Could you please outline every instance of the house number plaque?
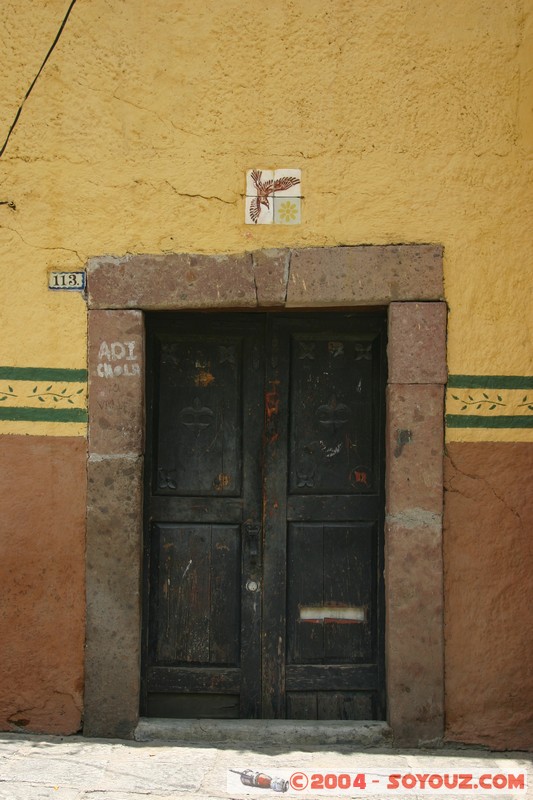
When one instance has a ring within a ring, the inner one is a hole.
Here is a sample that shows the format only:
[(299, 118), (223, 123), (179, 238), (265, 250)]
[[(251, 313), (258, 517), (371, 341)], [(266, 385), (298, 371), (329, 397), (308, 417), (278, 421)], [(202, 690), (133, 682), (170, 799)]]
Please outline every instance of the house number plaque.
[(84, 271), (66, 272), (61, 272), (55, 271), (49, 273), (48, 288), (52, 290), (83, 291), (85, 288), (85, 278), (86, 276)]

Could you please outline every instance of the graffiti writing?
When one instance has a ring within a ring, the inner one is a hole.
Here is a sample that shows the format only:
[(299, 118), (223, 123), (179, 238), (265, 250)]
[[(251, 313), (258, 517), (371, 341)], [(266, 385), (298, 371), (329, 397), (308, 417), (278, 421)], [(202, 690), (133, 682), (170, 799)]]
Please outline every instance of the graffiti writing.
[(134, 341), (121, 342), (111, 342), (109, 345), (106, 341), (102, 341), (100, 345), (98, 356), (97, 375), (103, 378), (112, 378), (122, 376), (131, 376), (140, 375), (140, 367), (135, 350), (136, 344)]

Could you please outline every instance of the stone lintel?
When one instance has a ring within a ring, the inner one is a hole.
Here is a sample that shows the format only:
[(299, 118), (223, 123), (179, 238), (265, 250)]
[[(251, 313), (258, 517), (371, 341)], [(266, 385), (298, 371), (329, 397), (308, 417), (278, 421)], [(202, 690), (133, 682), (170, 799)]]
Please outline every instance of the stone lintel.
[(272, 250), (226, 255), (187, 254), (107, 256), (90, 259), (87, 266), (88, 306), (93, 309), (121, 309), (134, 308), (146, 310), (233, 309), (274, 306), (327, 308), (386, 305), (394, 301), (418, 301), (439, 300), (443, 298), (442, 247), (437, 245), (364, 245), (358, 246)]
[(394, 245), (390, 246), (352, 246), (348, 247), (299, 249), (292, 252), (289, 283), (287, 291), (287, 307), (373, 306), (386, 305), (393, 301), (414, 301), (437, 300), (443, 298), (442, 261), (442, 247), (434, 245)]
[(257, 307), (269, 307), (284, 306), (286, 299), (291, 253), (289, 250), (275, 250), (271, 249), (253, 252), (253, 267), (257, 296)]
[(251, 253), (236, 255), (211, 255), (189, 254), (149, 255), (126, 256), (122, 258), (106, 257), (91, 259), (87, 267), (88, 308), (134, 308), (146, 310), (174, 310), (204, 308), (220, 309), (229, 308), (247, 308), (256, 306), (256, 291), (253, 277)]

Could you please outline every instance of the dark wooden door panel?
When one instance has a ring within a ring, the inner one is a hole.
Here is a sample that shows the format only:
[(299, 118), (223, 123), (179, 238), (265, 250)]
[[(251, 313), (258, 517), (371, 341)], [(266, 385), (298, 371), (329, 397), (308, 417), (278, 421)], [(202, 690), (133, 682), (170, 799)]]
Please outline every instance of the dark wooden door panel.
[(375, 480), (380, 478), (374, 466), (376, 456), (373, 433), (375, 401), (373, 370), (380, 362), (372, 357), (379, 344), (379, 336), (373, 338), (338, 333), (334, 339), (328, 334), (295, 334), (291, 338), (290, 444), (289, 491), (293, 494), (319, 495), (324, 494), (348, 494), (375, 493)]
[(369, 720), (375, 717), (374, 702), (372, 694), (368, 692), (289, 692), (287, 696), (287, 719), (324, 720)]
[(180, 694), (165, 692), (152, 692), (148, 695), (145, 714), (152, 717), (165, 717), (185, 719), (236, 719), (240, 717), (240, 701), (239, 694), (219, 693), (201, 693), (189, 692)]
[(161, 716), (353, 719), (383, 717), (383, 634), (382, 601), (384, 319), (375, 315), (331, 314), (264, 315), (260, 314), (152, 316), (147, 324), (147, 421), (143, 695), (142, 713)]
[(152, 537), (153, 556), (152, 565), (152, 585), (158, 589), (152, 595), (151, 619), (153, 619), (151, 648), (154, 655), (153, 665), (212, 664), (227, 666), (239, 665), (240, 656), (240, 532), (237, 526), (185, 525), (158, 524), (154, 526)]
[(212, 317), (204, 315), (173, 316), (159, 315), (147, 320), (147, 436), (145, 514), (145, 623), (142, 690), (144, 713), (169, 716), (258, 717), (261, 670), (260, 626), (261, 618), (261, 592), (250, 591), (250, 580), (261, 586), (260, 563), (250, 530), (261, 521), (261, 471), (260, 458), (263, 414), (261, 377), (264, 320), (259, 317)]
[[(385, 379), (385, 335), (383, 319), (340, 314), (272, 317), (270, 321), (269, 349), (266, 360), (265, 505), (264, 627), (270, 634), (263, 637), (263, 715), (268, 717), (309, 718), (350, 718), (368, 712), (370, 697), (374, 716), (384, 715), (383, 691), (382, 546), (383, 516), (383, 402)], [(318, 686), (336, 695), (315, 691), (311, 700), (309, 690)], [(339, 684), (339, 668), (350, 665)], [(309, 702), (315, 711), (304, 710)]]
[(242, 418), (241, 397), (242, 338), (221, 335), (216, 341), (184, 334), (159, 343), (159, 384), (156, 440), (157, 444), (157, 457), (154, 467), (154, 493), (193, 496), (237, 496), (241, 494)]
[(373, 555), (375, 537), (372, 525), (327, 525), (314, 523), (290, 525), (288, 536), (288, 567), (287, 640), (287, 662), (297, 664), (370, 663), (374, 656), (376, 632), (376, 587), (373, 578), (375, 570)]

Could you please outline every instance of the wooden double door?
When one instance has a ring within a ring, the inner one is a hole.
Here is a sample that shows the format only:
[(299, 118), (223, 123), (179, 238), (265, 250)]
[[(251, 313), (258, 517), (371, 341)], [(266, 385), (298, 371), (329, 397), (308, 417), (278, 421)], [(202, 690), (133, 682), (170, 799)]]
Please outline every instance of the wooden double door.
[(324, 314), (203, 314), (157, 315), (147, 317), (147, 421), (142, 692), (142, 713), (149, 716), (223, 718), (380, 719), (384, 714), (382, 564), (385, 317), (337, 312)]

